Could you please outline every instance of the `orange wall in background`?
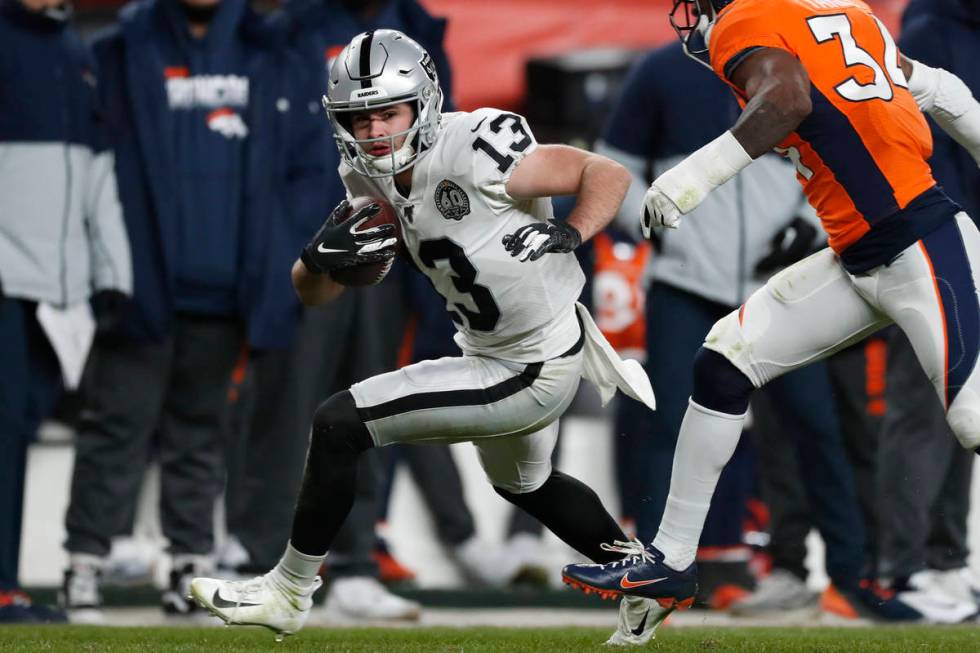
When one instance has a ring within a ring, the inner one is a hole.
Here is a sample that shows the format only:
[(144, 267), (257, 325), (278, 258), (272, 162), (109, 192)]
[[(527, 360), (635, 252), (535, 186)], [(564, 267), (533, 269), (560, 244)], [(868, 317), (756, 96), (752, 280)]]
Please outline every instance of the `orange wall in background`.
[[(483, 106), (520, 110), (524, 93), (524, 64), (528, 58), (597, 47), (651, 48), (675, 37), (666, 17), (673, 2), (665, 0), (420, 0), (432, 14), (448, 17), (447, 47), (454, 71), (454, 95), (459, 108), (469, 110)], [(899, 18), (907, 0), (871, 0), (870, 4), (897, 38)]]

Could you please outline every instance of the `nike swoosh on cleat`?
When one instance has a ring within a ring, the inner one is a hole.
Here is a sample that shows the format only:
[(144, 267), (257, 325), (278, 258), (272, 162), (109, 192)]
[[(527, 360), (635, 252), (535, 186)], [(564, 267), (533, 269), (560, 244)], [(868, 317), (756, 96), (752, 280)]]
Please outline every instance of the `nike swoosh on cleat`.
[(621, 578), (620, 587), (624, 589), (630, 589), (653, 584), (668, 579), (666, 577), (644, 581), (630, 581), (627, 574)]
[(321, 253), (343, 253), (349, 251), (344, 249), (333, 249), (324, 247), (322, 243), (317, 246), (317, 251)]
[(214, 606), (218, 608), (247, 607), (255, 607), (261, 605), (261, 604), (227, 601), (220, 596), (220, 590), (216, 589), (214, 593), (211, 601)]
[(642, 635), (649, 613), (649, 608), (645, 613), (640, 623), (636, 629), (632, 629), (631, 631), (633, 635), (638, 636)]

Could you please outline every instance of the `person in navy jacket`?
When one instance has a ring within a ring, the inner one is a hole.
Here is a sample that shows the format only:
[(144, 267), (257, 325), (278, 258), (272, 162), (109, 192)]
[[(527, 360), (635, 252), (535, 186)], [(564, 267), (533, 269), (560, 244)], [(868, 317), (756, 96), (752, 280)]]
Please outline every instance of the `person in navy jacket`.
[(309, 225), (327, 215), (327, 199), (322, 192), (330, 137), (319, 106), (320, 84), (315, 65), (303, 60), (241, 0), (137, 0), (122, 9), (118, 23), (96, 37), (93, 48), (102, 74), (101, 94), (111, 129), (121, 200), (134, 258), (134, 296), (116, 331), (97, 340), (88, 373), (67, 520), (69, 563), (61, 596), (71, 619), (85, 621), (99, 618), (99, 571), (114, 535), (125, 531), (154, 437), (161, 468), (161, 521), (173, 558), (170, 588), (163, 595), (164, 610), (181, 615), (193, 611), (184, 585), (209, 564), (213, 548), (213, 508), (224, 479), (222, 429), (230, 377), (243, 346), (265, 349), (289, 345), (299, 308), (290, 286), (289, 270)]
[(97, 306), (116, 304), (132, 290), (130, 255), (116, 191), (111, 152), (106, 151), (104, 125), (96, 94), (96, 70), (91, 54), (67, 23), (72, 8), (58, 0), (0, 0), (0, 197), (0, 496), (0, 623), (50, 620), (58, 615), (33, 604), (19, 588), (18, 570), (27, 447), (62, 392), (62, 372), (50, 342), (37, 317), (39, 309), (69, 317), (67, 324), (84, 323), (90, 297), (95, 296)]

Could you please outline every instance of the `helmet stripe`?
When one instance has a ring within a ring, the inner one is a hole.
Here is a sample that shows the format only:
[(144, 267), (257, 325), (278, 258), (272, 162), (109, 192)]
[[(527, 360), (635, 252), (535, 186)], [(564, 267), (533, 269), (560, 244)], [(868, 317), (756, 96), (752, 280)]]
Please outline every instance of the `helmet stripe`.
[(361, 88), (371, 88), (372, 86), (370, 79), (371, 77), (370, 58), (371, 54), (371, 46), (373, 42), (374, 34), (374, 29), (366, 33), (365, 37), (361, 40), (360, 49), (360, 56), (359, 60), (360, 66)]

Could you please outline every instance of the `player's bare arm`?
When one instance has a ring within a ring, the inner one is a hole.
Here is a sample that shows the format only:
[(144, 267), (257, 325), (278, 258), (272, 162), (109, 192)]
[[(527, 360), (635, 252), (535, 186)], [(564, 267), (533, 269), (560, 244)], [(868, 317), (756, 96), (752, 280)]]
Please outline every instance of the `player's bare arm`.
[(744, 90), (748, 103), (731, 131), (749, 156), (754, 159), (774, 148), (799, 126), (812, 110), (809, 76), (800, 61), (786, 51), (767, 47), (751, 55), (734, 70), (731, 81), (738, 87)]
[(943, 69), (931, 67), (900, 55), (900, 65), (908, 83), (908, 87), (921, 110), (931, 116), (941, 128), (969, 152), (980, 166), (980, 104), (973, 96), (969, 88), (955, 75)]
[(331, 302), (343, 292), (344, 286), (336, 282), (326, 274), (319, 274), (311, 272), (303, 263), (301, 259), (297, 259), (292, 266), (291, 273), (292, 284), (301, 302), (307, 306), (315, 306)]
[(504, 238), (505, 248), (521, 260), (536, 260), (548, 252), (567, 253), (600, 231), (614, 219), (632, 180), (629, 171), (618, 163), (603, 156), (565, 145), (541, 145), (519, 163), (506, 184), (507, 194), (517, 199), (573, 195), (577, 197), (576, 205), (565, 222), (536, 223), (522, 228)]
[(566, 221), (578, 230), (584, 242), (606, 227), (616, 214), (630, 184), (631, 178), (629, 172), (620, 164), (606, 157), (573, 147), (562, 145), (541, 145), (518, 164), (506, 186), (508, 194), (516, 198), (549, 197), (563, 195), (577, 195), (577, 203)]
[(644, 235), (649, 238), (653, 227), (677, 228), (682, 215), (692, 211), (713, 190), (727, 181), (755, 159), (779, 144), (808, 116), (812, 109), (809, 78), (802, 64), (788, 52), (767, 47), (751, 54), (734, 71), (731, 82), (749, 98), (745, 109), (733, 128), (698, 150), (655, 180), (647, 192), (641, 226)]
[(710, 192), (727, 181), (758, 157), (769, 151), (787, 137), (811, 113), (810, 80), (802, 64), (788, 52), (767, 47), (749, 55), (734, 71), (731, 82), (749, 98), (745, 109), (733, 128), (698, 150), (655, 180), (646, 194), (641, 227), (645, 237), (651, 237), (653, 227), (677, 228), (682, 216), (697, 207)]

